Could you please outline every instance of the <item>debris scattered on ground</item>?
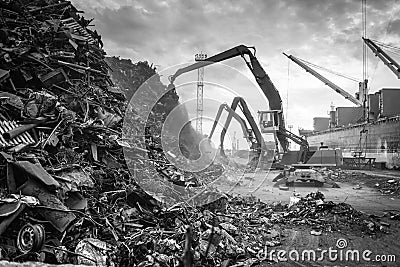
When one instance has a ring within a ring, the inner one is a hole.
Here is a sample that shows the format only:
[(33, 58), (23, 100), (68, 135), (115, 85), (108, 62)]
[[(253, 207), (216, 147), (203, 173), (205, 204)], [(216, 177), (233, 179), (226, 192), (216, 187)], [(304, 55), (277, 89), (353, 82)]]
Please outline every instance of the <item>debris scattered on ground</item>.
[(383, 193), (381, 194), (389, 195), (400, 196), (400, 179), (394, 180), (395, 179), (391, 179), (389, 180), (383, 181), (379, 183), (376, 183), (375, 185), (379, 192)]
[(313, 235), (319, 236), (323, 233), (320, 231), (319, 231), (311, 230), (310, 234)]
[(292, 201), (292, 205), (288, 205), (284, 212), (278, 214), (273, 222), (283, 222), (298, 225), (306, 225), (311, 227), (315, 231), (325, 231), (329, 232), (339, 230), (343, 232), (347, 231), (354, 234), (356, 233), (360, 235), (377, 235), (389, 232), (388, 226), (380, 223), (380, 219), (355, 210), (351, 205), (344, 203), (335, 203), (331, 201), (325, 201), (324, 195), (320, 192), (314, 192), (316, 193), (311, 193), (299, 200)]
[(358, 190), (362, 189), (362, 186), (358, 184), (352, 188), (354, 189), (352, 190)]
[(351, 183), (355, 185), (352, 189), (357, 190), (361, 189), (364, 187), (369, 187), (375, 189), (384, 195), (388, 195), (398, 197), (400, 197), (400, 174), (396, 171), (391, 171), (389, 175), (385, 175), (385, 172), (375, 174), (375, 172), (364, 171), (360, 171), (337, 169), (332, 170), (327, 171), (332, 180), (338, 182)]

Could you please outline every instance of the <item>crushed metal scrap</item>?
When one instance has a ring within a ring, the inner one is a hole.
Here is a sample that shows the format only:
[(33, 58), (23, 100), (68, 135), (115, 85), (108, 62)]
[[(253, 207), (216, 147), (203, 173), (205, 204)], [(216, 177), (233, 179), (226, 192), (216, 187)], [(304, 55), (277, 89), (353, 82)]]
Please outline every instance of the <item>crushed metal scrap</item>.
[[(104, 266), (250, 266), (257, 263), (257, 255), (266, 246), (280, 246), (282, 238), (278, 225), (286, 223), (311, 225), (316, 232), (341, 230), (357, 225), (362, 233), (373, 234), (387, 232), (389, 226), (356, 211), (349, 205), (326, 202), (320, 193), (292, 200), (290, 205), (266, 204), (251, 198), (233, 197), (227, 196), (200, 208), (176, 205), (167, 209), (141, 189), (130, 174), (122, 152), (123, 147), (131, 147), (134, 151), (138, 147), (121, 139), (122, 120), (127, 100), (141, 84), (157, 72), (146, 61), (134, 64), (130, 61), (117, 58), (105, 58), (101, 36), (70, 2), (62, 0), (15, 1), (0, 1), (0, 151), (0, 259), (19, 262), (32, 261), (51, 263), (68, 263)], [(163, 119), (177, 105), (178, 97), (174, 91), (162, 98), (148, 121), (141, 121), (138, 116), (132, 124), (147, 124), (145, 139), (149, 159), (160, 175), (177, 185), (194, 187), (221, 174), (224, 170), (218, 165), (211, 165), (202, 175), (179, 171), (170, 164), (160, 146), (159, 134)], [(136, 163), (138, 176), (147, 171), (140, 157)], [(188, 143), (180, 146), (185, 153), (196, 154)], [(391, 213), (391, 219), (398, 219), (398, 215)]]

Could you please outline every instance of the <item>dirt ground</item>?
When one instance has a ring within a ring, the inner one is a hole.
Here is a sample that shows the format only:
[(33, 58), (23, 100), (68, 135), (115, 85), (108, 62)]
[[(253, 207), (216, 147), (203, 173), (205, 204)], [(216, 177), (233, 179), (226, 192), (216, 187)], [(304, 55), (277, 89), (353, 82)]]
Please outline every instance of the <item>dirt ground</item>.
[[(286, 251), (286, 261), (272, 261), (269, 257), (261, 266), (268, 266), (272, 264), (276, 266), (400, 266), (400, 221), (384, 217), (382, 221), (390, 224), (389, 233), (375, 236), (364, 236), (354, 232), (322, 232), (321, 236), (312, 235), (310, 227), (304, 226), (291, 226), (281, 225), (279, 230), (282, 234), (282, 245), (275, 247), (268, 247), (269, 251), (273, 249)], [(400, 179), (400, 171), (351, 171), (349, 175), (342, 175), (337, 182), (340, 188), (333, 188), (327, 185), (321, 187), (303, 186), (291, 187), (286, 191), (278, 189), (283, 182), (273, 180), (281, 173), (277, 171), (264, 172), (253, 174), (245, 174), (239, 186), (228, 188), (226, 187), (222, 190), (229, 190), (231, 194), (252, 195), (265, 202), (279, 202), (283, 204), (289, 203), (290, 197), (295, 195), (300, 196), (306, 196), (309, 192), (321, 191), (328, 201), (343, 202), (351, 205), (358, 210), (370, 214), (381, 216), (390, 211), (400, 212), (400, 198), (388, 195), (384, 195), (375, 188), (375, 184), (390, 179)], [(342, 238), (347, 245), (342, 249), (338, 249), (337, 244)], [(326, 253), (321, 261), (321, 254), (324, 249), (328, 253), (330, 247), (332, 251), (332, 258)], [(308, 250), (316, 251), (316, 258), (308, 257)], [(333, 249), (337, 249), (337, 257), (335, 261), (335, 253)], [(296, 259), (296, 250), (299, 254), (299, 260)], [(291, 252), (293, 257), (289, 258), (287, 254)], [(305, 257), (301, 258), (303, 251)], [(273, 252), (275, 256), (279, 252)], [(355, 257), (358, 252), (359, 258)]]
[[(400, 234), (399, 230), (400, 226), (399, 222), (393, 222), (391, 233), (378, 238), (368, 237), (362, 237), (349, 234), (345, 234), (338, 232), (324, 233), (320, 236), (315, 236), (310, 234), (310, 229), (306, 228), (295, 228), (282, 230), (284, 235), (283, 239), (282, 246), (272, 249), (280, 250), (281, 249), (289, 253), (294, 250), (299, 252), (299, 260), (297, 261), (294, 253), (291, 259), (287, 253), (286, 259), (288, 260), (272, 264), (275, 266), (350, 266), (399, 266), (400, 248), (398, 241)], [(322, 254), (322, 250), (330, 250), (328, 249), (337, 250), (336, 254), (333, 251), (331, 259), (328, 254), (324, 254), (323, 260), (319, 260)], [(343, 239), (347, 241), (347, 246), (342, 249), (337, 249), (337, 241)], [(308, 250), (316, 251), (316, 257), (313, 258), (307, 254), (301, 254)], [(364, 260), (362, 255), (368, 251), (372, 251), (369, 257), (365, 257), (371, 261)], [(359, 258), (350, 256), (350, 251), (358, 251)], [(268, 266), (272, 263), (267, 261), (258, 266)], [(379, 259), (384, 259), (386, 261), (378, 262)], [(337, 259), (335, 260), (335, 255), (337, 255)]]
[[(361, 211), (378, 215), (382, 215), (385, 211), (392, 210), (400, 210), (400, 198), (388, 195), (383, 195), (374, 187), (375, 183), (390, 179), (400, 179), (400, 172), (396, 171), (369, 171), (370, 176), (363, 174), (368, 171), (353, 171), (358, 174), (346, 178), (342, 177), (336, 182), (340, 188), (334, 188), (326, 184), (321, 187), (307, 186), (296, 186), (290, 187), (288, 191), (279, 190), (279, 186), (283, 181), (274, 182), (274, 180), (280, 173), (280, 171), (262, 171), (260, 172), (245, 174), (239, 185), (234, 187), (224, 185), (219, 188), (225, 192), (229, 192), (233, 194), (252, 195), (265, 202), (274, 202), (289, 203), (290, 197), (296, 194), (304, 196), (311, 192), (320, 191), (324, 194), (327, 200), (331, 200), (335, 202), (344, 202), (349, 204)], [(361, 184), (361, 188), (357, 186)]]

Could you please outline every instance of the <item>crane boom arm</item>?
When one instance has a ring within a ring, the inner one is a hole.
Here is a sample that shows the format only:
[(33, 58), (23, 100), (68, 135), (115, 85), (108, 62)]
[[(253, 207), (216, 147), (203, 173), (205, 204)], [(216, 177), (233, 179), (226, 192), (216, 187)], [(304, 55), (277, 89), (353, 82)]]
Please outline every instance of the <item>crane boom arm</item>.
[[(238, 106), (240, 105), (242, 112), (246, 119), (248, 121), (257, 141), (258, 145), (259, 146), (255, 149), (261, 150), (265, 150), (266, 149), (264, 140), (260, 131), (253, 117), (252, 116), (250, 111), (245, 101), (242, 97), (235, 97), (231, 105), (230, 109), (234, 111), (235, 111)], [(220, 140), (221, 140), (221, 147), (223, 151), (223, 141), (226, 134), (228, 128), (232, 119), (232, 114), (231, 112), (228, 116), (223, 129), (222, 128)]]
[[(215, 55), (206, 59), (206, 61), (199, 61), (193, 64), (183, 68), (177, 70), (175, 74), (169, 77), (170, 81), (170, 90), (174, 82), (177, 77), (187, 72), (194, 70), (219, 62), (238, 56), (240, 56), (245, 60), (246, 64), (254, 76), (258, 85), (268, 100), (270, 109), (275, 110), (282, 110), (282, 101), (279, 93), (270, 79), (255, 56), (255, 50), (254, 48), (251, 48), (244, 45), (240, 45)], [(288, 141), (286, 137), (281, 133), (277, 132), (277, 136), (280, 143), (285, 153), (288, 149)], [(278, 118), (280, 126), (285, 127), (284, 118), (282, 113), (280, 113)], [(249, 59), (245, 57), (247, 55)], [(253, 49), (253, 51), (249, 49)]]
[(298, 156), (298, 161), (304, 162), (304, 163), (308, 160), (307, 158), (307, 154), (309, 151), (309, 145), (307, 140), (285, 129), (281, 129), (280, 131), (288, 138), (300, 146), (300, 150)]
[(366, 38), (363, 38), (363, 40), (367, 46), (371, 49), (375, 56), (379, 57), (388, 68), (396, 75), (399, 80), (400, 78), (400, 65), (391, 57), (376, 44), (371, 40)]
[(282, 53), (298, 65), (318, 79), (344, 97), (358, 106), (362, 106), (364, 104), (363, 103), (353, 96), (323, 76), (305, 64), (300, 60), (292, 55), (287, 55), (286, 53)]
[(249, 48), (243, 45), (240, 45), (235, 47), (215, 55), (207, 58), (206, 60), (202, 61), (198, 61), (195, 63), (183, 68), (177, 70), (176, 73), (169, 77), (170, 83), (173, 84), (176, 78), (181, 75), (187, 72), (188, 72), (219, 62), (244, 54), (253, 55), (253, 54)]
[(304, 149), (308, 150), (309, 149), (309, 145), (307, 140), (285, 129), (281, 129), (281, 130), (286, 136), (288, 138), (297, 144)]
[(245, 138), (250, 141), (249, 139), (250, 139), (247, 125), (243, 118), (233, 110), (225, 103), (223, 104), (221, 104), (218, 111), (213, 124), (210, 134), (208, 138), (211, 139), (213, 135), (219, 120), (221, 116), (223, 110), (226, 110), (230, 116), (233, 116), (239, 123), (240, 124)]
[[(181, 75), (187, 72), (194, 70), (219, 62), (238, 56), (242, 56), (245, 60), (247, 65), (253, 74), (262, 91), (269, 101), (270, 109), (275, 110), (282, 110), (282, 101), (278, 91), (268, 76), (255, 56), (255, 53), (250, 50), (250, 48), (244, 45), (240, 45), (235, 47), (208, 58), (204, 61), (199, 61), (193, 64), (183, 68), (177, 70), (175, 74), (169, 77), (170, 83), (173, 84), (176, 78)], [(250, 60), (249, 61), (245, 59), (244, 55), (249, 56)]]

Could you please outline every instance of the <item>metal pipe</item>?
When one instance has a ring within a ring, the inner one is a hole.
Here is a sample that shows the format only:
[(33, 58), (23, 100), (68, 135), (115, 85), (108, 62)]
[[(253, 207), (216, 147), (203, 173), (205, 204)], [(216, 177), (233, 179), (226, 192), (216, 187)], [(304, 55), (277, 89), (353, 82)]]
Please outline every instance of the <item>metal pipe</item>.
[(19, 126), (13, 129), (2, 134), (3, 138), (7, 141), (9, 141), (14, 138), (23, 133), (34, 128), (40, 124), (41, 123), (36, 123), (34, 124), (28, 124)]

